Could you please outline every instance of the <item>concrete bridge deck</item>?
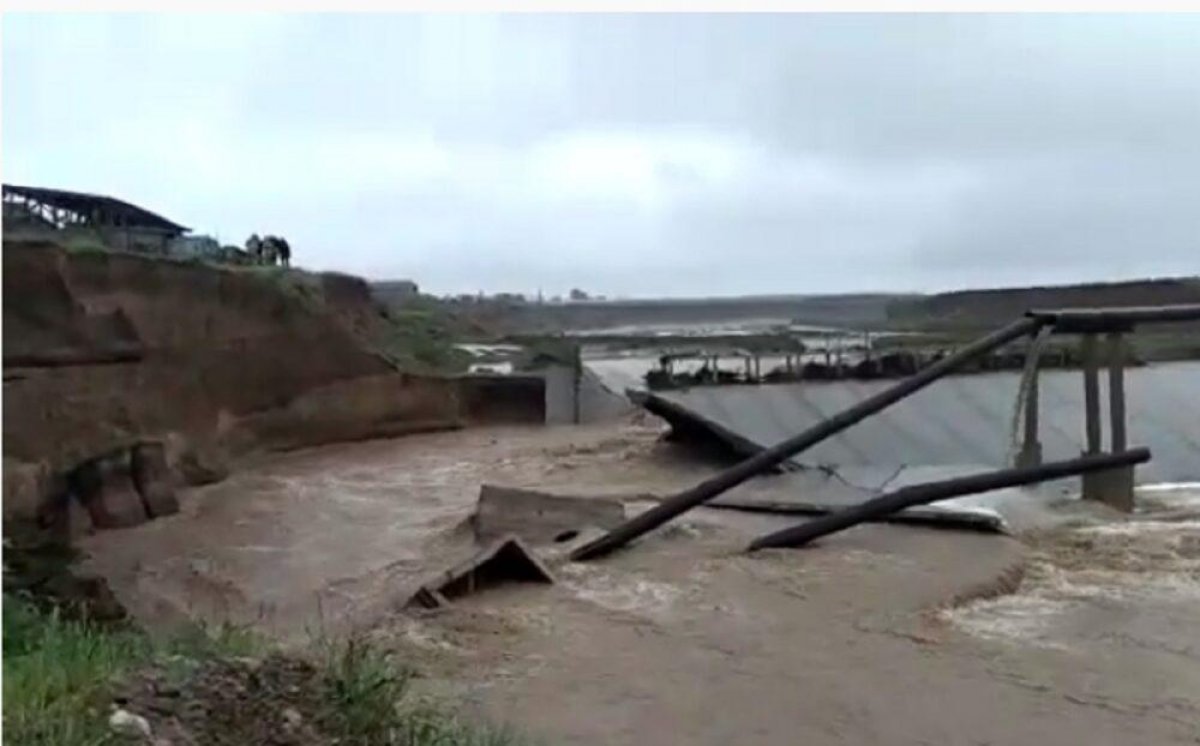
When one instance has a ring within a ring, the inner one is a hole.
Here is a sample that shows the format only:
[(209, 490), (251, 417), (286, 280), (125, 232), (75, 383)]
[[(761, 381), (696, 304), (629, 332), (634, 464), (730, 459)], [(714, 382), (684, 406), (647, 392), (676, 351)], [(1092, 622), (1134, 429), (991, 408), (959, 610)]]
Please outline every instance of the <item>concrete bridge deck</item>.
[[(793, 458), (795, 465), (824, 466), (889, 474), (903, 467), (960, 467), (971, 465), (995, 468), (1011, 464), (1013, 449), (1013, 419), (1020, 374), (1003, 372), (948, 377)], [(838, 381), (752, 386), (700, 387), (684, 390), (643, 393), (648, 408), (680, 427), (697, 428), (745, 455), (769, 447), (887, 387), (895, 382)], [(1151, 448), (1153, 460), (1136, 471), (1139, 484), (1200, 480), (1200, 363), (1190, 362), (1147, 366), (1126, 371), (1129, 443)], [(1046, 461), (1077, 457), (1084, 449), (1083, 385), (1079, 371), (1055, 370), (1040, 373), (1041, 420), (1040, 439)], [(1106, 381), (1102, 380), (1102, 401), (1107, 402)]]

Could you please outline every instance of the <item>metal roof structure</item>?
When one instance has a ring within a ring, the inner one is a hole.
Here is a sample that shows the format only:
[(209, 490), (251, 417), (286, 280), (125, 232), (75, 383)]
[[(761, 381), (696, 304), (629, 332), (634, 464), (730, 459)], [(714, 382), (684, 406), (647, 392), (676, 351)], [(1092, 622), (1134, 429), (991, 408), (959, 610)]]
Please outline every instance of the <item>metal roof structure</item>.
[(190, 229), (143, 208), (109, 196), (47, 188), (3, 184), (3, 198), (8, 201), (15, 197), (55, 209), (74, 213), (80, 222), (99, 222), (133, 228), (145, 228), (180, 234), (187, 233)]

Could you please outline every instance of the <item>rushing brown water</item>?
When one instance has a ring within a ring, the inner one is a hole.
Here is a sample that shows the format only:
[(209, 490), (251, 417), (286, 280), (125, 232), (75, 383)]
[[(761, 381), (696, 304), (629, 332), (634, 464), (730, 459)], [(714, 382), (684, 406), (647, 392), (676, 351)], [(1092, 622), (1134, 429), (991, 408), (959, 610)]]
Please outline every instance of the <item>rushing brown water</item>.
[(152, 624), (167, 624), (187, 618), (254, 624), (287, 635), (363, 621), (389, 609), (462, 538), (454, 529), (471, 514), (482, 483), (621, 491), (622, 483), (650, 490), (680, 485), (696, 477), (696, 466), (664, 462), (651, 468), (625, 456), (655, 451), (659, 428), (632, 425), (597, 428), (486, 428), (301, 451), (248, 464), (225, 482), (184, 494), (181, 514), (129, 531), (101, 532), (84, 541), (92, 566), (110, 578), (115, 591), (137, 616)]
[[(684, 458), (657, 441), (658, 426), (627, 424), (577, 428), (482, 429), (294, 452), (247, 465), (226, 482), (185, 494), (183, 513), (130, 530), (105, 532), (85, 540), (92, 566), (107, 575), (120, 598), (147, 623), (165, 624), (188, 617), (247, 622), (299, 643), (315, 632), (371, 628), (484, 718), (507, 721), (549, 742), (592, 744), (942, 744), (1194, 743), (1200, 714), (1200, 669), (1193, 621), (1200, 616), (1194, 493), (1144, 493), (1147, 512), (1128, 522), (1109, 518), (1031, 535), (1028, 545), (1004, 536), (882, 525), (860, 526), (805, 550), (739, 554), (748, 538), (793, 519), (698, 510), (600, 563), (552, 564), (560, 582), (552, 588), (514, 587), (477, 595), (432, 618), (410, 616), (395, 608), (419, 578), (467, 540), (459, 525), (469, 515), (484, 481), (582, 493), (663, 491), (691, 484), (715, 468)], [(1023, 567), (1026, 580), (1011, 593)]]

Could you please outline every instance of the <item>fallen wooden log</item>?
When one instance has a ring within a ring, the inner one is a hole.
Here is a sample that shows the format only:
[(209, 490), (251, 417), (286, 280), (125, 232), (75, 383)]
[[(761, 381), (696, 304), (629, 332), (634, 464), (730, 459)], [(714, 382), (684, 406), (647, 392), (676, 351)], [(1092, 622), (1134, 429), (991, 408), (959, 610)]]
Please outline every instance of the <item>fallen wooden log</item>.
[(915, 506), (955, 497), (1030, 484), (1076, 475), (1134, 465), (1148, 461), (1152, 455), (1147, 448), (1135, 448), (1120, 453), (1092, 455), (1030, 467), (1010, 468), (963, 477), (909, 486), (828, 515), (757, 538), (746, 548), (748, 552), (774, 547), (799, 547), (823, 536)]

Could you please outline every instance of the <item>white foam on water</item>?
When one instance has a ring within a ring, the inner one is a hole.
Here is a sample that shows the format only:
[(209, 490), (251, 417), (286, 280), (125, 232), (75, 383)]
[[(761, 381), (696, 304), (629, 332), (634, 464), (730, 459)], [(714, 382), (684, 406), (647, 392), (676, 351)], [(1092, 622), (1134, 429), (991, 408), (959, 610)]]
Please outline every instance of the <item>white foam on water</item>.
[(670, 612), (675, 603), (683, 594), (682, 589), (670, 584), (649, 580), (635, 576), (616, 577), (603, 571), (588, 567), (568, 564), (559, 569), (561, 583), (577, 597), (610, 610), (656, 617), (660, 617)]
[(1176, 483), (1161, 483), (1137, 487), (1136, 496), (1145, 500), (1138, 507), (1138, 513), (1144, 515), (1165, 509), (1184, 510), (1193, 509), (1200, 510), (1200, 483), (1194, 482), (1180, 482)]
[(462, 651), (459, 647), (450, 642), (440, 630), (414, 619), (408, 619), (404, 621), (403, 635), (406, 640), (417, 647), (431, 650), (446, 651)]
[(1139, 493), (1144, 492), (1156, 493), (1163, 492), (1194, 492), (1196, 500), (1200, 500), (1200, 482), (1164, 482), (1147, 485), (1142, 485), (1137, 488)]
[(1056, 569), (1044, 573), (1044, 577), (1031, 595), (1080, 601), (1111, 601), (1152, 602), (1190, 600), (1200, 600), (1200, 579), (1191, 571), (1170, 569), (1152, 572), (1131, 572), (1103, 569), (1079, 571), (1067, 571)]
[(1093, 525), (1079, 528), (1078, 533), (1114, 536), (1132, 536), (1144, 533), (1179, 533), (1183, 534), (1200, 532), (1200, 519), (1186, 519), (1177, 521), (1157, 520), (1137, 520), (1120, 523), (1110, 523)]
[(1029, 642), (1048, 647), (1066, 649), (1066, 645), (1051, 639), (1050, 634), (1058, 618), (1068, 613), (1077, 603), (1068, 600), (1018, 594), (998, 598), (978, 601), (947, 612), (946, 617), (955, 625), (976, 636), (989, 640)]
[[(1121, 626), (1129, 609), (1152, 615), (1159, 610), (1200, 607), (1200, 518), (1178, 520), (1134, 519), (1086, 525), (1072, 529), (1058, 544), (1045, 547), (1032, 561), (1024, 583), (1015, 594), (970, 603), (942, 613), (948, 621), (967, 632), (982, 638), (1068, 650), (1089, 642), (1080, 640), (1078, 630)], [(1179, 495), (1191, 502), (1197, 498), (1191, 487), (1181, 490), (1171, 486), (1158, 490), (1158, 495)], [(1143, 627), (1139, 644), (1155, 645), (1161, 632)]]

